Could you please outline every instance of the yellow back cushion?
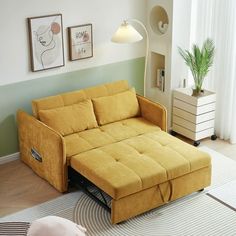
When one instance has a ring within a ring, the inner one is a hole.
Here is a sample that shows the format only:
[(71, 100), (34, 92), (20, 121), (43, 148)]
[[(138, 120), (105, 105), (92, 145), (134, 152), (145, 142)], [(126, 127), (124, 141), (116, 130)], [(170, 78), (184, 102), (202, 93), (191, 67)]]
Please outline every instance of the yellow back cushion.
[(128, 82), (124, 80), (119, 80), (121, 81), (115, 81), (110, 83), (99, 85), (94, 87), (86, 88), (86, 89), (69, 92), (57, 95), (34, 100), (32, 102), (32, 107), (33, 113), (36, 118), (39, 118), (39, 111), (41, 110), (45, 110), (57, 108), (71, 105), (76, 104), (87, 99), (90, 99), (100, 97), (107, 96), (119, 93), (128, 90), (129, 88)]
[(82, 131), (88, 129), (94, 128), (98, 126), (94, 112), (93, 107), (91, 100), (85, 100), (81, 102), (80, 103), (58, 108), (47, 110), (43, 110), (39, 111), (39, 117), (41, 121), (60, 133), (64, 136), (72, 133)]
[(137, 116), (140, 114), (139, 106), (134, 89), (127, 91), (110, 96), (101, 97), (92, 99), (97, 120), (100, 126), (109, 123)]

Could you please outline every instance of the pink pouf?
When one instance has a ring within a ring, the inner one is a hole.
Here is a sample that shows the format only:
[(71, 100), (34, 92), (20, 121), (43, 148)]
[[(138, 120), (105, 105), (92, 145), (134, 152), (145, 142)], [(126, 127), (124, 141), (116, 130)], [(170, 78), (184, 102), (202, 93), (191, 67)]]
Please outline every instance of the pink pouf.
[(47, 216), (34, 221), (32, 223), (28, 231), (27, 236), (85, 236), (86, 229), (79, 225), (69, 220), (60, 217), (52, 216)]

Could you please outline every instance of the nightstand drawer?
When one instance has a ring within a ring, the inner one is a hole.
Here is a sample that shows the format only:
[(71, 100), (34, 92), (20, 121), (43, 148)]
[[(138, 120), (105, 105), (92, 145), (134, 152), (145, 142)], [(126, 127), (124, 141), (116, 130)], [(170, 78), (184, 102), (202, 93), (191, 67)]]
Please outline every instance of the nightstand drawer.
[(210, 136), (214, 134), (214, 128), (212, 128), (198, 132), (196, 133), (180, 126), (176, 124), (173, 124), (173, 130), (178, 133), (192, 140), (199, 140)]
[(190, 105), (190, 104), (177, 99), (174, 99), (174, 101), (173, 106), (188, 112), (193, 114), (195, 115), (199, 115), (205, 113), (210, 112), (215, 110), (215, 102), (200, 106), (197, 107), (197, 106)]
[(175, 115), (179, 117), (181, 117), (186, 120), (196, 124), (204, 122), (215, 118), (215, 111), (213, 111), (199, 115), (197, 115), (197, 116), (193, 114), (183, 110), (176, 107), (173, 107), (173, 115)]
[(173, 123), (178, 125), (182, 127), (190, 130), (194, 132), (199, 132), (207, 129), (215, 127), (214, 126), (214, 118), (213, 120), (209, 120), (198, 124), (195, 124), (184, 119), (174, 115), (173, 118)]

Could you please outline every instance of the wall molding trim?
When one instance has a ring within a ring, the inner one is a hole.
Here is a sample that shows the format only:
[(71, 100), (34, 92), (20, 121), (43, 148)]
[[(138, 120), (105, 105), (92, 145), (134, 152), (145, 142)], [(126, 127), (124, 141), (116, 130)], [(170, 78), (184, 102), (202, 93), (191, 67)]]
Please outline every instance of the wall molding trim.
[(0, 165), (7, 163), (12, 161), (17, 160), (20, 158), (20, 154), (21, 153), (17, 152), (6, 156), (0, 157)]

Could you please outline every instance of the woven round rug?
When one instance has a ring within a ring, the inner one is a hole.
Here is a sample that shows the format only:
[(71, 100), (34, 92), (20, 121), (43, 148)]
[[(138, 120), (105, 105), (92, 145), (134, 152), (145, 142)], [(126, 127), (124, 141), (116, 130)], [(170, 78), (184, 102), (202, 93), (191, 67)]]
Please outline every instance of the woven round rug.
[(77, 204), (74, 217), (76, 222), (77, 223), (83, 226), (88, 230), (87, 234), (90, 235), (123, 235), (121, 236), (128, 235), (156, 235), (156, 228), (151, 226), (153, 225), (152, 220), (157, 218), (161, 213), (159, 207), (159, 211), (155, 210), (150, 211), (139, 216), (126, 221), (119, 224), (112, 225), (110, 218), (110, 213), (107, 211), (94, 201), (84, 194), (83, 194), (79, 200)]
[(111, 214), (83, 193), (81, 197), (78, 201), (74, 213), (75, 222), (81, 225), (87, 229), (86, 235), (91, 236), (145, 236), (168, 236), (172, 235), (177, 236), (183, 236), (192, 235), (196, 236), (209, 235), (214, 236), (235, 235), (236, 226), (236, 221), (235, 212), (216, 201), (203, 192), (193, 194), (162, 206), (135, 217), (119, 224), (112, 225), (110, 219), (110, 215)]

